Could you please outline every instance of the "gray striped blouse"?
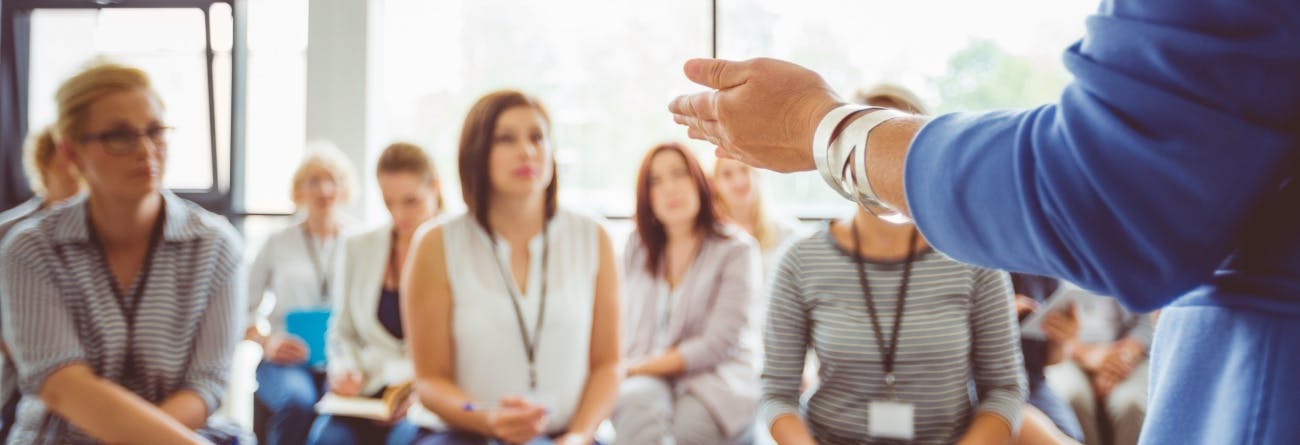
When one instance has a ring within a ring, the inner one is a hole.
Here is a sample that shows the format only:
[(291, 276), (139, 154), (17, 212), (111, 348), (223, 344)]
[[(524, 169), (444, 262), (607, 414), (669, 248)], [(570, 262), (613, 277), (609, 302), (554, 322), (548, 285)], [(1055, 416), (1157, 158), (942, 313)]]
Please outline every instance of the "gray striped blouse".
[[(760, 414), (768, 426), (782, 414), (800, 414), (820, 444), (875, 443), (868, 435), (868, 402), (885, 399), (884, 370), (852, 255), (837, 244), (828, 229), (817, 234), (792, 245), (775, 273), (765, 334), (765, 357)], [(961, 264), (929, 249), (916, 258), (905, 306), (895, 367), (897, 400), (915, 404), (915, 443), (952, 443), (962, 436), (976, 412), (990, 411), (1018, 426), (1026, 389), (1008, 274)], [(883, 333), (888, 337), (892, 328), (903, 264), (868, 262), (865, 267)], [(820, 362), (820, 384), (801, 407), (800, 386), (807, 348), (814, 350)]]
[[(86, 364), (101, 377), (115, 382), (155, 405), (180, 390), (194, 391), (215, 411), (223, 395), (233, 350), (245, 326), (240, 238), (226, 220), (164, 191), (165, 215), (162, 240), (158, 245), (137, 315), (134, 334), (135, 376), (125, 380), (127, 337), (125, 318), (111, 289), (109, 274), (96, 248), (89, 242), (86, 220), (85, 197), (18, 225), (0, 248), (0, 280), (3, 284), (3, 334), (17, 368), (22, 399), (9, 443), (31, 443), (46, 413), (37, 393), (48, 376), (60, 368), (78, 362)], [(89, 442), (88, 438), (57, 418), (47, 427), (46, 436), (64, 444)]]

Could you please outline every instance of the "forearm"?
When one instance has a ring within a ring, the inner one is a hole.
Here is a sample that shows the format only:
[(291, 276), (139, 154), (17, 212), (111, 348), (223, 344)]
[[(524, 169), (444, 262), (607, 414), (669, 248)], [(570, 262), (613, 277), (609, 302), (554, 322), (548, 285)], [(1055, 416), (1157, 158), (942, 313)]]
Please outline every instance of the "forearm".
[(787, 414), (779, 417), (775, 420), (771, 426), (770, 433), (778, 445), (816, 445), (816, 442), (811, 433), (803, 421), (796, 414)]
[(84, 365), (71, 365), (50, 375), (45, 382), (41, 391), (41, 399), (49, 409), (91, 436), (103, 442), (128, 444), (137, 443), (204, 443), (202, 438), (164, 411), (114, 383), (100, 378)]
[(436, 414), (442, 420), (455, 429), (471, 431), (487, 437), (494, 437), (489, 421), (486, 409), (469, 410), (465, 409), (468, 404), (489, 403), (497, 402), (472, 400), (458, 387), (451, 381), (443, 378), (435, 377), (423, 377), (416, 380), (416, 394), (421, 404)]
[(628, 368), (628, 376), (650, 376), (664, 378), (676, 377), (682, 374), (685, 369), (685, 362), (681, 354), (674, 348), (662, 354), (642, 361)]
[(611, 415), (618, 395), (618, 388), (621, 380), (617, 362), (603, 364), (594, 369), (588, 377), (580, 404), (574, 416), (569, 425), (569, 432), (582, 434), (589, 437), (595, 433), (600, 423)]
[(181, 390), (171, 395), (158, 406), (164, 413), (189, 428), (196, 430), (205, 426), (210, 409), (199, 394), (190, 390)]
[(1009, 443), (1012, 438), (1012, 429), (1005, 419), (993, 412), (980, 412), (975, 417), (968, 430), (957, 443), (961, 445), (1001, 445)]

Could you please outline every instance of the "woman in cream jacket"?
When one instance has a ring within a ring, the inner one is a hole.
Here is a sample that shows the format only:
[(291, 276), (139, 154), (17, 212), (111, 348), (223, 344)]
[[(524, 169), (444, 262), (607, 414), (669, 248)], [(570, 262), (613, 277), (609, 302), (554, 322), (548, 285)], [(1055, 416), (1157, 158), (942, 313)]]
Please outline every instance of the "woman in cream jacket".
[[(335, 305), (329, 331), (328, 379), (330, 392), (342, 396), (379, 397), (386, 388), (410, 381), (414, 375), (407, 353), (398, 290), (402, 265), (416, 229), (436, 216), (441, 209), (438, 178), (432, 164), (423, 150), (413, 144), (397, 143), (389, 146), (380, 156), (377, 168), (377, 177), (385, 204), (392, 217), (392, 224), (350, 237), (343, 244), (336, 271)], [(383, 443), (411, 443), (417, 429), (405, 420), (405, 403), (388, 422), (333, 416), (321, 416), (313, 426), (309, 442), (315, 444)]]

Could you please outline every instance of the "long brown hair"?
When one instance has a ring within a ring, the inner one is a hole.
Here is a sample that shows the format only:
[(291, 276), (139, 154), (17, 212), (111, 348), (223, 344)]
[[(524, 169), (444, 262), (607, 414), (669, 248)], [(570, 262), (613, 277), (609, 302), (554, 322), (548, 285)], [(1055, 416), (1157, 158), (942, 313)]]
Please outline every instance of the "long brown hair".
[(638, 235), (647, 252), (646, 264), (647, 270), (653, 275), (658, 275), (667, 245), (667, 234), (663, 225), (653, 213), (650, 194), (651, 166), (653, 159), (659, 154), (665, 152), (674, 152), (681, 156), (697, 190), (699, 202), (699, 211), (695, 220), (695, 232), (708, 236), (723, 236), (719, 226), (720, 218), (714, 199), (714, 191), (697, 158), (685, 147), (679, 143), (671, 142), (658, 145), (648, 151), (644, 157), (638, 172), (636, 192), (637, 199), (634, 219)]
[[(421, 147), (412, 143), (404, 142), (395, 142), (386, 147), (379, 157), (376, 167), (376, 176), (387, 173), (408, 173), (416, 175), (427, 185), (432, 185), (440, 181), (433, 162)], [(436, 203), (436, 210), (439, 214), (445, 209), (440, 189), (435, 195)]]
[[(540, 114), (545, 124), (544, 130), (547, 138), (551, 137), (551, 121), (545, 107), (536, 99), (517, 91), (505, 90), (491, 93), (478, 100), (471, 108), (466, 117), (461, 133), (458, 156), (458, 164), (463, 198), (470, 214), (488, 231), (492, 231), (488, 219), (488, 211), (492, 189), (489, 167), (490, 154), (493, 144), (497, 120), (507, 110), (517, 107), (529, 107)], [(558, 172), (552, 155), (552, 178), (546, 189), (545, 217), (548, 221), (555, 213), (557, 204)]]

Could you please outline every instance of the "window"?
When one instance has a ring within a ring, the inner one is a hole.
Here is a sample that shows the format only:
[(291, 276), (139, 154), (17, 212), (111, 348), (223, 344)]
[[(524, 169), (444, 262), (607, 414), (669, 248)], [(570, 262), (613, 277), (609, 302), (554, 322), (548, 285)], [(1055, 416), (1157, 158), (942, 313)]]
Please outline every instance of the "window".
[(522, 2), (507, 0), (464, 1), (388, 0), (382, 16), (379, 93), (383, 99), (373, 120), (386, 128), (377, 129), (390, 140), (405, 139), (419, 143), (432, 153), (444, 183), (444, 195), (453, 207), (461, 205), (455, 162), (459, 133), (466, 111), (481, 96), (496, 89), (511, 88), (539, 97), (549, 109), (554, 124), (553, 146), (559, 167), (562, 202), (583, 205), (584, 210), (611, 215), (630, 215), (635, 207), (631, 199), (634, 173), (643, 153), (658, 142), (686, 139), (665, 109), (675, 95), (696, 89), (680, 73), (683, 59), (708, 56), (710, 49), (710, 3), (697, 0), (669, 0), (662, 2), (612, 2), (597, 0), (556, 0), (544, 2)]
[[(30, 128), (36, 129), (52, 123), (56, 116), (54, 94), (59, 84), (98, 56), (140, 67), (149, 73), (156, 89), (165, 100), (166, 120), (176, 129), (170, 138), (168, 167), (163, 180), (168, 187), (185, 190), (206, 190), (214, 185), (212, 158), (213, 140), (211, 136), (207, 78), (205, 20), (203, 11), (195, 8), (157, 9), (120, 8), (116, 9), (35, 9), (31, 16), (30, 86), (28, 97)], [(229, 152), (228, 140), (218, 150)], [(229, 46), (223, 54), (229, 59)], [(225, 88), (229, 90), (229, 76)]]
[[(763, 56), (793, 61), (819, 72), (845, 100), (852, 100), (855, 92), (885, 81), (914, 90), (931, 109), (940, 112), (1032, 106), (1055, 101), (1069, 79), (1060, 61), (1063, 49), (1083, 35), (1084, 18), (1097, 6), (1095, 0), (1070, 0), (1047, 2), (1028, 0), (992, 0), (976, 2), (957, 0), (925, 0), (898, 2), (847, 0), (818, 0), (804, 3), (772, 0), (719, 0), (719, 57), (739, 60)], [(814, 173), (795, 175), (766, 175), (764, 180), (771, 199), (793, 214), (803, 216), (824, 216), (851, 208)]]
[(308, 0), (257, 0), (248, 2), (248, 76), (246, 125), (247, 130), (244, 169), (244, 211), (252, 213), (291, 213), (294, 209), (290, 194), (292, 172), (302, 157), (305, 145), (307, 16)]
[[(177, 129), (171, 136), (165, 186), (183, 191), (228, 193), (230, 189), (232, 82), (234, 16), (230, 4), (180, 1), (176, 4), (205, 5), (208, 13), (198, 7), (136, 7), (32, 9), (31, 16), (27, 104), (31, 130), (53, 122), (56, 113), (53, 95), (59, 84), (94, 59), (103, 58), (137, 66), (148, 72), (165, 103), (167, 121)], [(258, 213), (289, 213), (294, 209), (288, 193), (292, 167), (301, 156), (304, 144), (307, 25), (307, 0), (259, 0), (246, 3), (248, 47), (245, 128), (243, 190), (244, 208), (235, 211)], [(212, 111), (209, 107), (207, 51), (209, 40), (212, 50)]]
[[(563, 201), (612, 216), (631, 215), (635, 169), (646, 149), (659, 142), (686, 139), (684, 130), (673, 125), (665, 108), (673, 96), (702, 89), (684, 80), (680, 67), (687, 58), (707, 56), (712, 42), (711, 1), (681, 0), (652, 4), (574, 0), (544, 2), (387, 0), (378, 32), (382, 50), (379, 67), (382, 102), (373, 119), (381, 136), (419, 142), (432, 152), (442, 173), (449, 204), (459, 205), (454, 154), (463, 117), (474, 100), (495, 88), (516, 88), (540, 97), (552, 110)], [(1069, 0), (1047, 3), (1030, 0), (997, 0), (974, 3), (957, 0), (886, 2), (851, 0), (784, 1), (780, 0), (718, 0), (718, 56), (734, 60), (763, 56), (791, 60), (819, 71), (846, 100), (857, 90), (885, 80), (910, 87), (938, 111), (1036, 105), (1053, 101), (1068, 80), (1059, 60), (1062, 49), (1082, 35), (1083, 18), (1096, 6), (1095, 0)], [(848, 206), (814, 174), (765, 175), (770, 200), (790, 214), (822, 218), (844, 211)], [(711, 159), (711, 146), (691, 143), (707, 164)]]

